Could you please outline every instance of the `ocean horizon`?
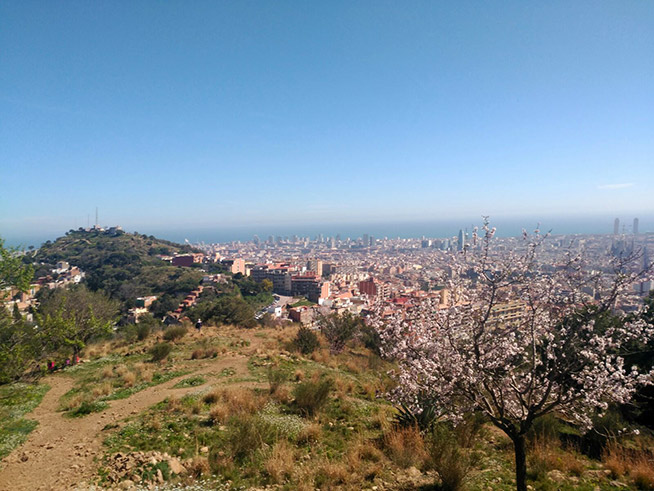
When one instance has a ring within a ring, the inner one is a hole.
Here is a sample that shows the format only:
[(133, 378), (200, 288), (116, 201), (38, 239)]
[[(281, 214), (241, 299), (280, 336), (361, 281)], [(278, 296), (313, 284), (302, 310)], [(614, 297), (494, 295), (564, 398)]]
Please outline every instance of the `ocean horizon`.
[[(233, 225), (162, 227), (123, 227), (126, 232), (137, 232), (176, 242), (182, 243), (187, 240), (192, 243), (225, 243), (237, 241), (243, 242), (252, 240), (255, 234), (264, 242), (270, 236), (293, 237), (293, 236), (314, 238), (319, 234), (328, 237), (340, 235), (343, 240), (349, 237), (355, 239), (367, 234), (378, 239), (386, 238), (448, 238), (455, 237), (461, 229), (471, 232), (474, 226), (480, 227), (482, 222), (481, 217), (476, 221), (471, 219), (453, 220), (406, 221), (366, 223), (329, 223), (262, 225)], [(491, 225), (497, 229), (497, 236), (502, 237), (519, 236), (524, 228), (531, 233), (537, 226), (543, 233), (550, 232), (554, 235), (564, 235), (613, 234), (613, 218), (605, 217), (550, 217), (540, 220), (533, 218), (499, 218), (491, 221)], [(38, 247), (48, 240), (53, 240), (65, 234), (67, 230), (38, 233), (4, 233), (0, 229), (0, 235), (11, 247)], [(654, 233), (654, 215), (639, 215), (639, 234)], [(620, 217), (620, 233), (632, 234), (633, 216)], [(122, 225), (118, 223), (105, 226)]]

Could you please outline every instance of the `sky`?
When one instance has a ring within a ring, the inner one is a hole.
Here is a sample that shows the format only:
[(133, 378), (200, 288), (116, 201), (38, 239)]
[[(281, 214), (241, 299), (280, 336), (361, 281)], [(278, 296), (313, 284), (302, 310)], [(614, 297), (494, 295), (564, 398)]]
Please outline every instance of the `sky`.
[(99, 209), (100, 223), (138, 231), (310, 226), (344, 223), (422, 222), (492, 217), (530, 220), (589, 215), (613, 219), (654, 213), (654, 1), (443, 2), (331, 1), (194, 1), (113, 2), (59, 1), (0, 2), (0, 235), (14, 241), (59, 234), (94, 222), (95, 208)]

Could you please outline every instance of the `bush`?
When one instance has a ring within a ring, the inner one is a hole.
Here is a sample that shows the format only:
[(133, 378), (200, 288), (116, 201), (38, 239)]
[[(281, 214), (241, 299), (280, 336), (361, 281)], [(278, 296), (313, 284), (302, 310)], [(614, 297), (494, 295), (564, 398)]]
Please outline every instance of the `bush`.
[(407, 468), (413, 466), (420, 467), (427, 457), (424, 440), (418, 428), (414, 426), (405, 428), (394, 428), (384, 436), (383, 443), (385, 451), (389, 458), (397, 465), (403, 468)]
[(426, 439), (430, 466), (434, 468), (438, 473), (441, 479), (441, 489), (444, 491), (457, 491), (463, 488), (466, 479), (474, 465), (475, 461), (475, 455), (471, 452), (466, 450), (459, 444), (458, 439), (457, 431), (447, 423), (435, 424)]
[(362, 319), (355, 316), (348, 312), (341, 315), (334, 313), (327, 316), (322, 316), (318, 321), (319, 326), (321, 331), (329, 343), (331, 352), (338, 353), (343, 350), (347, 342), (352, 339), (363, 324)]
[(151, 332), (151, 329), (149, 325), (144, 323), (139, 323), (137, 326), (137, 339), (140, 341), (147, 339)]
[(155, 362), (160, 361), (164, 359), (169, 355), (172, 350), (172, 346), (167, 343), (160, 343), (154, 346), (148, 351), (152, 357), (151, 361)]
[(360, 329), (359, 338), (363, 345), (378, 356), (381, 356), (382, 341), (381, 337), (379, 333), (374, 327), (366, 325), (362, 325)]
[(435, 412), (435, 406), (434, 401), (427, 396), (419, 394), (417, 404), (418, 408), (414, 410), (403, 404), (398, 407), (398, 413), (395, 418), (395, 424), (403, 428), (416, 427), (421, 431), (429, 431), (439, 415)]
[(305, 327), (301, 327), (298, 331), (296, 336), (293, 341), (293, 344), (295, 348), (305, 355), (311, 354), (314, 351), (319, 347), (319, 341), (317, 336), (315, 332)]
[(164, 340), (173, 342), (183, 337), (187, 332), (187, 327), (181, 326), (172, 326), (166, 329), (163, 336)]
[(301, 412), (308, 416), (314, 416), (322, 407), (327, 401), (333, 385), (331, 379), (324, 379), (317, 382), (308, 381), (298, 384), (294, 390), (295, 404)]
[(270, 394), (275, 394), (282, 385), (286, 380), (286, 375), (282, 370), (274, 369), (273, 367), (269, 367), (268, 371), (268, 375), (269, 389)]

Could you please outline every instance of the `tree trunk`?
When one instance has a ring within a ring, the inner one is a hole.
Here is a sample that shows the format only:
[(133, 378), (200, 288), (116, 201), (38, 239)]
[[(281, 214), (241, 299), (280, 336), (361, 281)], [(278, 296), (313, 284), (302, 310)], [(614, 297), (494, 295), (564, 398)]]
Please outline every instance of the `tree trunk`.
[(515, 454), (516, 480), (516, 487), (517, 491), (527, 491), (526, 480), (526, 474), (527, 470), (526, 463), (526, 452), (525, 435), (518, 435), (512, 438), (514, 446)]

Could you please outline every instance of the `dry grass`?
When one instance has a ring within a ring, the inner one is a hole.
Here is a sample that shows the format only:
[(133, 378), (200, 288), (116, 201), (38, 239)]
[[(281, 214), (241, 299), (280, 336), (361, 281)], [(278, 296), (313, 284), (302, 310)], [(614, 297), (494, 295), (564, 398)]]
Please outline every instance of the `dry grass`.
[(137, 375), (133, 372), (125, 372), (121, 377), (122, 382), (123, 386), (128, 387), (132, 387), (135, 383), (137, 379)]
[(291, 401), (292, 397), (291, 391), (287, 386), (283, 385), (284, 386), (277, 387), (275, 391), (271, 394), (271, 398), (277, 402), (283, 404), (287, 404)]
[(298, 443), (302, 444), (307, 443), (314, 443), (320, 441), (322, 434), (322, 428), (320, 424), (316, 423), (310, 423), (303, 428), (299, 434), (297, 439)]
[(558, 470), (564, 473), (580, 476), (584, 473), (586, 467), (576, 452), (563, 450), (559, 445), (557, 441), (553, 441), (544, 437), (540, 437), (535, 439), (532, 445), (530, 456), (534, 466), (548, 471), (553, 470)]
[(616, 442), (610, 442), (605, 449), (602, 455), (602, 461), (604, 465), (611, 473), (611, 478), (616, 479), (628, 475), (631, 477), (637, 489), (646, 490), (654, 490), (654, 458), (650, 451), (642, 449), (627, 449)]
[(271, 478), (274, 483), (279, 484), (290, 478), (294, 467), (294, 450), (288, 442), (284, 440), (279, 441), (273, 446), (272, 451), (265, 464), (265, 470)]
[(334, 377), (334, 385), (336, 393), (340, 398), (342, 398), (353, 393), (355, 390), (356, 386), (355, 382), (351, 379), (343, 377)]
[(102, 370), (100, 375), (102, 379), (106, 379), (113, 378), (114, 376), (114, 372), (113, 367), (108, 366), (104, 366)]
[(209, 420), (214, 423), (225, 423), (232, 415), (250, 415), (255, 413), (261, 409), (266, 403), (266, 398), (258, 394), (251, 390), (242, 388), (227, 388), (217, 389), (205, 395), (203, 401), (208, 404), (214, 404), (210, 411)]
[(323, 489), (331, 489), (335, 487), (340, 487), (347, 484), (350, 473), (346, 465), (342, 462), (326, 461), (317, 465), (314, 479), (315, 487)]
[(210, 473), (210, 468), (208, 460), (206, 457), (197, 456), (192, 459), (190, 464), (185, 466), (188, 472), (192, 477), (197, 478), (201, 477), (202, 475), (206, 475)]
[(654, 490), (654, 460), (649, 460), (644, 455), (632, 464), (630, 471), (631, 476), (637, 489), (642, 490)]
[(315, 362), (318, 363), (325, 364), (329, 361), (330, 357), (330, 354), (328, 349), (322, 349), (314, 351), (311, 355), (311, 359)]
[(104, 383), (98, 386), (93, 389), (92, 393), (95, 398), (106, 396), (112, 393), (113, 389), (112, 384), (109, 382), (104, 382)]
[(296, 369), (294, 373), (294, 380), (298, 382), (300, 382), (305, 379), (305, 375), (303, 371), (299, 369)]
[(62, 405), (61, 408), (65, 411), (69, 411), (77, 408), (81, 405), (85, 398), (83, 394), (77, 394), (67, 399)]
[(217, 404), (211, 408), (209, 412), (209, 421), (214, 425), (224, 423), (226, 422), (229, 416), (229, 412), (227, 407), (221, 404)]
[(603, 451), (602, 457), (602, 461), (606, 469), (610, 471), (613, 479), (619, 478), (626, 474), (628, 470), (628, 461), (629, 459), (623, 447), (615, 442), (610, 442)]
[(166, 405), (166, 410), (169, 412), (179, 412), (183, 410), (183, 406), (181, 400), (174, 396), (172, 396), (168, 398)]
[(419, 467), (424, 463), (427, 458), (427, 452), (425, 447), (425, 443), (418, 429), (413, 426), (408, 428), (394, 428), (385, 434), (383, 441), (385, 451), (389, 458), (398, 466), (405, 468), (412, 466)]
[(396, 411), (393, 407), (387, 405), (378, 407), (376, 412), (371, 418), (371, 423), (373, 428), (380, 429), (385, 433), (389, 432), (391, 428), (393, 420), (393, 416), (395, 415)]

